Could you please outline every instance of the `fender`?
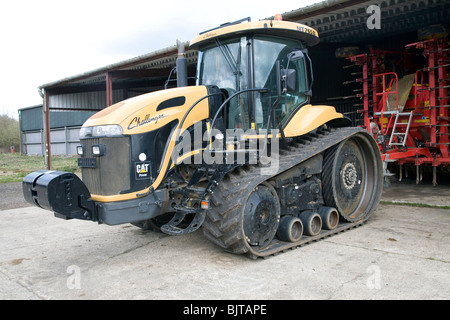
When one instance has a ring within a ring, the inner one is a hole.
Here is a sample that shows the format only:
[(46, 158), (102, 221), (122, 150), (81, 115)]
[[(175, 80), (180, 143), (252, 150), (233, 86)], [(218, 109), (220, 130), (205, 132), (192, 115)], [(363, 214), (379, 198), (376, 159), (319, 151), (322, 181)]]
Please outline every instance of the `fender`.
[(286, 137), (294, 137), (303, 135), (308, 133), (319, 127), (324, 124), (330, 121), (339, 120), (345, 121), (343, 114), (336, 112), (335, 108), (331, 106), (321, 105), (315, 105), (307, 104), (302, 107), (294, 114), (286, 125), (283, 130)]

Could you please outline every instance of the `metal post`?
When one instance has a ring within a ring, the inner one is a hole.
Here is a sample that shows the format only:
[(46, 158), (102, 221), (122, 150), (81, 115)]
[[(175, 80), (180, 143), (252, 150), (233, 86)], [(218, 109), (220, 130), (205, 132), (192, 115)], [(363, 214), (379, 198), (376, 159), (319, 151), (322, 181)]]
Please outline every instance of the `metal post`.
[(69, 144), (68, 139), (69, 141), (69, 136), (68, 127), (66, 126), (64, 127), (65, 133), (65, 155), (68, 156), (69, 154)]
[(187, 64), (187, 60), (185, 56), (185, 49), (184, 45), (181, 41), (177, 40), (178, 54), (177, 61), (176, 59), (177, 80), (177, 87), (184, 87), (188, 85), (188, 77)]
[(113, 102), (112, 78), (110, 75), (108, 71), (106, 74), (106, 107), (112, 106)]
[(44, 128), (44, 142), (45, 146), (44, 151), (44, 159), (47, 170), (51, 170), (51, 150), (50, 125), (50, 121), (49, 100), (49, 96), (44, 88), (43, 93), (43, 106)]
[(436, 91), (435, 68), (435, 53), (434, 53), (436, 46), (434, 44), (426, 46), (425, 52), (428, 53), (428, 75), (430, 95), (430, 106), (432, 106), (430, 114), (430, 120), (431, 128), (430, 141), (433, 145), (437, 143), (436, 135), (437, 115), (437, 108), (434, 106), (437, 106)]
[(450, 56), (447, 57), (447, 46), (445, 41), (440, 40), (437, 46), (439, 54), (438, 55), (438, 93), (439, 101), (438, 105), (440, 106), (439, 111), (439, 124), (443, 126), (440, 127), (440, 136), (439, 140), (440, 146), (440, 150), (444, 158), (450, 158), (448, 145), (449, 141), (449, 128), (444, 124), (448, 124), (449, 115), (448, 112), (448, 97), (447, 82), (448, 84), (447, 75), (447, 69), (445, 65), (447, 61)]
[(19, 117), (19, 121), (20, 129), (19, 127), (20, 132), (19, 139), (19, 151), (22, 156), (23, 153), (23, 147), (22, 142), (23, 144), (23, 139), (22, 122), (22, 114), (20, 110), (18, 112)]
[(366, 57), (366, 61), (362, 66), (363, 88), (363, 93), (364, 115), (364, 125), (366, 129), (367, 130), (371, 133), (370, 121), (369, 108), (369, 82), (368, 57)]

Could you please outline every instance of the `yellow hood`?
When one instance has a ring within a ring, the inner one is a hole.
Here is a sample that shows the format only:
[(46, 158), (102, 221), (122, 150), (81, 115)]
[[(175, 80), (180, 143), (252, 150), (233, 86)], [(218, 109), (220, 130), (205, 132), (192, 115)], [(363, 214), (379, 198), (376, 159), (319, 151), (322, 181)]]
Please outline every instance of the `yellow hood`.
[[(102, 110), (91, 117), (82, 126), (87, 127), (105, 125), (120, 125), (123, 130), (123, 134), (136, 134), (155, 130), (176, 119), (181, 120), (191, 106), (199, 99), (207, 95), (207, 90), (205, 86), (189, 86), (152, 92), (128, 99), (115, 104)], [(209, 115), (208, 100), (204, 99), (191, 111), (184, 124), (183, 129), (188, 127), (196, 121), (206, 119)]]

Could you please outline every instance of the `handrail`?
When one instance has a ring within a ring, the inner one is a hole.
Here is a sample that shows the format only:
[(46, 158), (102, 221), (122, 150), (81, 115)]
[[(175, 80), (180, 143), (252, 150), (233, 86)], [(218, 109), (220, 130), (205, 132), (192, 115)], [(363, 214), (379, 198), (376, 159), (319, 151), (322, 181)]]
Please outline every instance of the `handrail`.
[[(385, 136), (389, 129), (390, 128), (393, 117), (392, 113), (390, 118), (385, 130), (383, 130), (384, 124), (384, 116), (383, 116), (385, 109), (386, 104), (389, 94), (396, 94), (396, 110), (398, 113), (398, 75), (394, 72), (386, 72), (388, 73), (376, 74), (374, 76), (376, 82), (376, 78), (382, 77), (382, 83), (383, 89), (381, 93), (376, 93), (376, 95), (382, 95), (381, 118), (381, 123), (380, 127), (381, 129), (381, 133)], [(390, 80), (388, 88), (386, 88), (386, 78), (389, 74), (395, 76)], [(395, 90), (391, 91), (394, 80), (395, 82)]]
[(258, 91), (261, 93), (269, 93), (270, 91), (269, 89), (265, 88), (253, 88), (251, 89), (247, 89), (241, 90), (237, 92), (232, 95), (222, 103), (222, 104), (217, 111), (211, 123), (210, 129), (208, 131), (208, 136), (207, 141), (210, 141), (211, 137), (212, 128), (213, 128), (218, 115), (223, 108), (230, 100), (238, 95), (239, 95), (246, 92)]
[(175, 141), (175, 145), (178, 141), (180, 132), (181, 132), (182, 125), (183, 125), (185, 120), (193, 108), (199, 103), (206, 98), (216, 95), (226, 95), (222, 92), (215, 92), (217, 93), (213, 93), (206, 95), (203, 97), (199, 99), (191, 106), (183, 117), (180, 123), (179, 128), (177, 132), (177, 135)]

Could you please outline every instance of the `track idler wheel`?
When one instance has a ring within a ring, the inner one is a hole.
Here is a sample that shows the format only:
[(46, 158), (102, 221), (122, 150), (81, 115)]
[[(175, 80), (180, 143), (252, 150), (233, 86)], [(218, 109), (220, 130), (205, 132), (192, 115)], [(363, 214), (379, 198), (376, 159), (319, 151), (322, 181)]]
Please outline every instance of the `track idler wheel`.
[(310, 236), (315, 236), (319, 234), (322, 228), (322, 220), (321, 216), (317, 213), (312, 211), (305, 211), (300, 214), (300, 218), (303, 224), (304, 228), (304, 234)]
[(281, 240), (287, 242), (295, 242), (300, 240), (303, 234), (303, 223), (299, 218), (291, 216), (283, 216), (280, 221), (280, 223), (277, 232), (277, 237)]

